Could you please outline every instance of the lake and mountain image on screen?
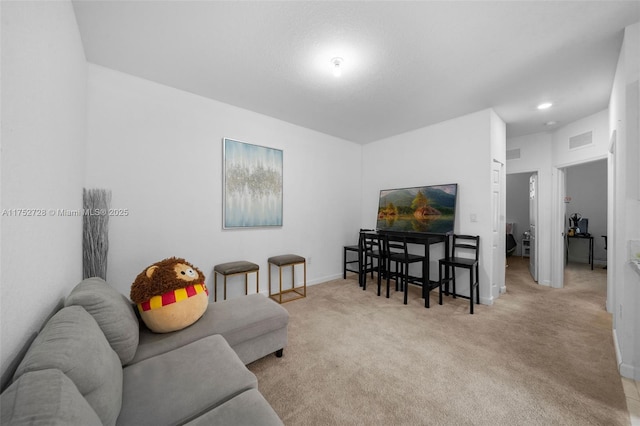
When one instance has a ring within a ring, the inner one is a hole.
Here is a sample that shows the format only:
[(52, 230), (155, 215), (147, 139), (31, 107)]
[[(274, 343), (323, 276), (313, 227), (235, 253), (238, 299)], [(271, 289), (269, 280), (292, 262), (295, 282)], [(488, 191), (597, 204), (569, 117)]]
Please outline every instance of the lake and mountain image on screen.
[(448, 184), (385, 190), (380, 191), (379, 205), (377, 219), (377, 229), (382, 230), (435, 233), (441, 234), (452, 233), (454, 228), (454, 224), (457, 190), (457, 184)]

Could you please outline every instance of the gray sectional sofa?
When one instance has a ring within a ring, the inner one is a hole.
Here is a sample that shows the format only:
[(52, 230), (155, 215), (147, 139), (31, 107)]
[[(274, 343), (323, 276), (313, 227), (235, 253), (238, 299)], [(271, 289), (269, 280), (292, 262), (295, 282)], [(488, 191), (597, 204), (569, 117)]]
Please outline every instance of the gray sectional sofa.
[(281, 354), (287, 343), (288, 312), (265, 296), (257, 294), (210, 304), (203, 317), (191, 326), (179, 331), (163, 334), (151, 333), (138, 318), (130, 301), (98, 277), (79, 282), (66, 299), (64, 305), (46, 324), (30, 346), (17, 368), (11, 383), (0, 395), (0, 424), (5, 425), (41, 424), (49, 425), (282, 425), (281, 420), (257, 389), (257, 379), (244, 365), (272, 353)]

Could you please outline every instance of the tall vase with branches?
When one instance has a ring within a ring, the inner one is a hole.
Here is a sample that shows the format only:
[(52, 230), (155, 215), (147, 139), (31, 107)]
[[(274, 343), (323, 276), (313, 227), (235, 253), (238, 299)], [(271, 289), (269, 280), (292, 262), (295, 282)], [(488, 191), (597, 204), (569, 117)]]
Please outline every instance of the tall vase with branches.
[(84, 210), (83, 221), (83, 278), (96, 277), (102, 278), (106, 280), (107, 264), (107, 257), (109, 245), (108, 235), (109, 217), (109, 209), (111, 201), (111, 191), (104, 189), (85, 189), (83, 191), (83, 206)]

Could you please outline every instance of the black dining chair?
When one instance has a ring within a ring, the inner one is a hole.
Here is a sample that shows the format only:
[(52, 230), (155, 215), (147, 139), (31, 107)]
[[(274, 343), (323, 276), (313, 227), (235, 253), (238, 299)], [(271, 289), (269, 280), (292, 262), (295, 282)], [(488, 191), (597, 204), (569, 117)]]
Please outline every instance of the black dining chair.
[(366, 231), (362, 231), (360, 234), (360, 285), (366, 291), (367, 274), (370, 273), (373, 278), (373, 271), (377, 272), (378, 296), (381, 294), (381, 277), (385, 274), (386, 264), (384, 237), (376, 232)]
[[(347, 272), (353, 272), (358, 274), (360, 273), (359, 262), (359, 245), (347, 245), (343, 247), (343, 279), (346, 279)], [(350, 267), (351, 264), (356, 264), (355, 268)], [(356, 255), (355, 259), (353, 259), (353, 255)], [(350, 256), (349, 254), (353, 254)]]
[[(407, 239), (403, 236), (388, 236), (385, 238), (387, 261), (387, 280), (386, 297), (390, 298), (390, 277), (393, 276), (396, 282), (396, 292), (399, 288), (404, 291), (404, 304), (408, 304), (408, 285), (411, 280), (409, 272), (409, 266), (414, 263), (425, 261), (425, 256), (416, 254), (409, 253)], [(394, 271), (390, 270), (392, 262), (394, 265)]]
[[(363, 231), (373, 231), (370, 229), (360, 229), (359, 234), (359, 239), (358, 244), (354, 245), (347, 245), (343, 246), (343, 279), (346, 279), (347, 272), (352, 272), (360, 274), (360, 239)], [(356, 266), (350, 266), (354, 264)]]
[[(445, 294), (449, 295), (449, 281), (453, 286), (452, 294), (453, 298), (459, 297), (468, 298), (465, 296), (458, 295), (456, 291), (456, 281), (455, 272), (456, 268), (463, 268), (469, 270), (469, 288), (470, 314), (474, 314), (474, 290), (476, 304), (479, 304), (479, 249), (480, 237), (468, 235), (454, 235), (452, 243), (452, 252), (450, 257), (439, 260), (439, 304), (442, 305), (443, 301), (443, 288), (446, 283), (447, 289)], [(465, 258), (461, 255), (466, 253)]]

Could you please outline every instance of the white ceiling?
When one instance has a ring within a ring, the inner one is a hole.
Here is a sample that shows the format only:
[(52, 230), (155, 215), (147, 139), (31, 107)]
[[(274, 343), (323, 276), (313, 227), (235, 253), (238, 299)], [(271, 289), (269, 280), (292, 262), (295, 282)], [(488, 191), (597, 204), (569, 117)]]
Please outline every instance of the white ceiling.
[[(87, 61), (260, 113), (358, 143), (371, 142), (490, 107), (507, 123), (508, 137), (549, 130), (607, 108), (624, 28), (640, 19), (640, 1), (459, 1), (367, 2), (301, 1), (123, 1), (75, 0), (74, 6)], [(344, 57), (342, 77), (332, 76), (330, 59), (336, 56)], [(536, 110), (536, 104), (551, 99), (555, 107), (543, 112)], [(559, 122), (554, 126), (544, 126), (550, 119)]]

